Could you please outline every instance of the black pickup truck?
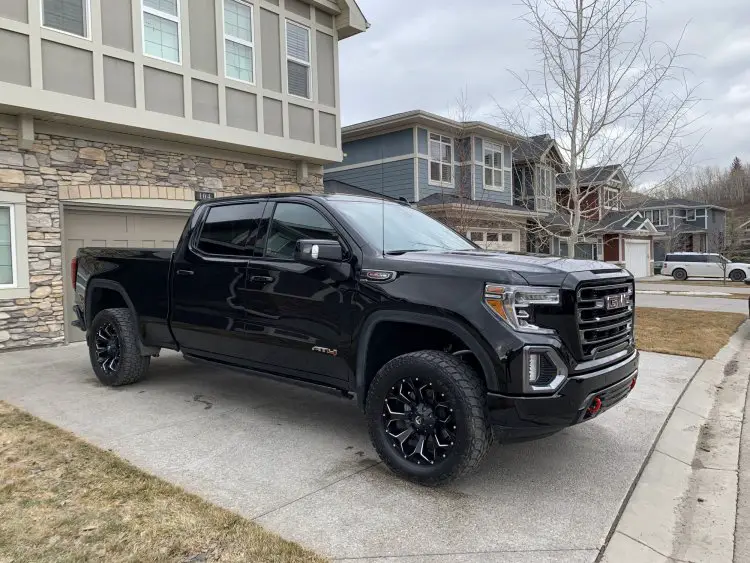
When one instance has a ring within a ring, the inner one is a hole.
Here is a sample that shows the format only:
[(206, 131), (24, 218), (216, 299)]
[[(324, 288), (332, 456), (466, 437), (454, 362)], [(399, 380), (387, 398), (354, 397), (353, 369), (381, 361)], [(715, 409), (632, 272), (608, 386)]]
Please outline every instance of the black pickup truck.
[(163, 348), (181, 351), (187, 359), (243, 370), (354, 397), (367, 417), (371, 439), (382, 460), (397, 474), (423, 484), (435, 485), (460, 476), (478, 465), (496, 436), (507, 440), (532, 439), (596, 417), (627, 396), (636, 383), (639, 356), (634, 343), (634, 281), (627, 271), (606, 263), (485, 251), (405, 203), (348, 195), (274, 195), (219, 199), (197, 204), (175, 250), (81, 248), (72, 265), (77, 323), (86, 332), (92, 366), (101, 383), (112, 386), (134, 383), (145, 375), (151, 358)]

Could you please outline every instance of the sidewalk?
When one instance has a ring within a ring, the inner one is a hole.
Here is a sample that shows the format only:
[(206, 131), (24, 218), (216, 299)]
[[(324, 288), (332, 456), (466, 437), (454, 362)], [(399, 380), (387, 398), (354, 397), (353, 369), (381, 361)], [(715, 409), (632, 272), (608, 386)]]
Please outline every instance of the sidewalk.
[(739, 489), (738, 493), (735, 535), (734, 563), (742, 563), (750, 561), (750, 393), (748, 393), (746, 399), (740, 446), (739, 473)]

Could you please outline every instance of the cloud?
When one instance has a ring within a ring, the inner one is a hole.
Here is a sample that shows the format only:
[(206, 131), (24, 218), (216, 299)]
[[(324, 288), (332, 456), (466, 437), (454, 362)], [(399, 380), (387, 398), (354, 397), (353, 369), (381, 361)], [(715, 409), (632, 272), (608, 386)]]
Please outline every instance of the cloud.
[[(340, 42), (341, 89), (343, 122), (347, 124), (419, 108), (448, 116), (462, 88), (466, 88), (477, 118), (493, 121), (498, 112), (494, 100), (510, 109), (521, 96), (518, 85), (509, 71), (524, 72), (538, 67), (535, 53), (530, 50), (531, 31), (521, 19), (523, 8), (508, 0), (465, 0), (458, 2), (427, 0), (357, 0), (372, 25), (370, 31)], [(684, 60), (689, 81), (700, 85), (699, 94), (704, 100), (698, 109), (703, 116), (697, 124), (707, 132), (698, 154), (700, 164), (727, 165), (735, 155), (750, 162), (750, 2), (746, 0), (661, 0), (653, 3), (649, 13), (653, 38), (673, 44), (684, 32), (682, 47), (690, 56)]]

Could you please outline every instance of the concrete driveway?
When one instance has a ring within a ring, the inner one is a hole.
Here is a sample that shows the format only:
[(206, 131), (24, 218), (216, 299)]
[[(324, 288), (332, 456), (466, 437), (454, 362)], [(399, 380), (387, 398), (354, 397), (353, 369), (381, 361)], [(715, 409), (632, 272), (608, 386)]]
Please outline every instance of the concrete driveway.
[(329, 557), (342, 560), (360, 558), (385, 561), (593, 562), (670, 409), (701, 362), (694, 359), (644, 353), (638, 386), (625, 402), (593, 421), (537, 442), (494, 446), (479, 472), (443, 489), (425, 489), (395, 478), (383, 468), (369, 444), (364, 420), (353, 402), (300, 388), (191, 364), (172, 353), (153, 361), (150, 377), (138, 385), (112, 390), (99, 385), (89, 367), (86, 348), (80, 344), (59, 348), (0, 354), (0, 398), (71, 431), (104, 448), (109, 448), (133, 463)]

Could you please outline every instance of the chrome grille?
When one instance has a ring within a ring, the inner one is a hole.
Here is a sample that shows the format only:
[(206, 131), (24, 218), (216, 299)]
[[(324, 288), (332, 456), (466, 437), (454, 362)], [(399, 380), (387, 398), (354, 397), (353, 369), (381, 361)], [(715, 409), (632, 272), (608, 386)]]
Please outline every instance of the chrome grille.
[[(576, 315), (582, 352), (584, 359), (606, 356), (621, 350), (629, 344), (633, 337), (633, 307), (634, 283), (630, 281), (589, 284), (581, 285), (577, 292)], [(630, 297), (628, 306), (609, 309), (607, 307), (607, 297), (629, 293)]]

